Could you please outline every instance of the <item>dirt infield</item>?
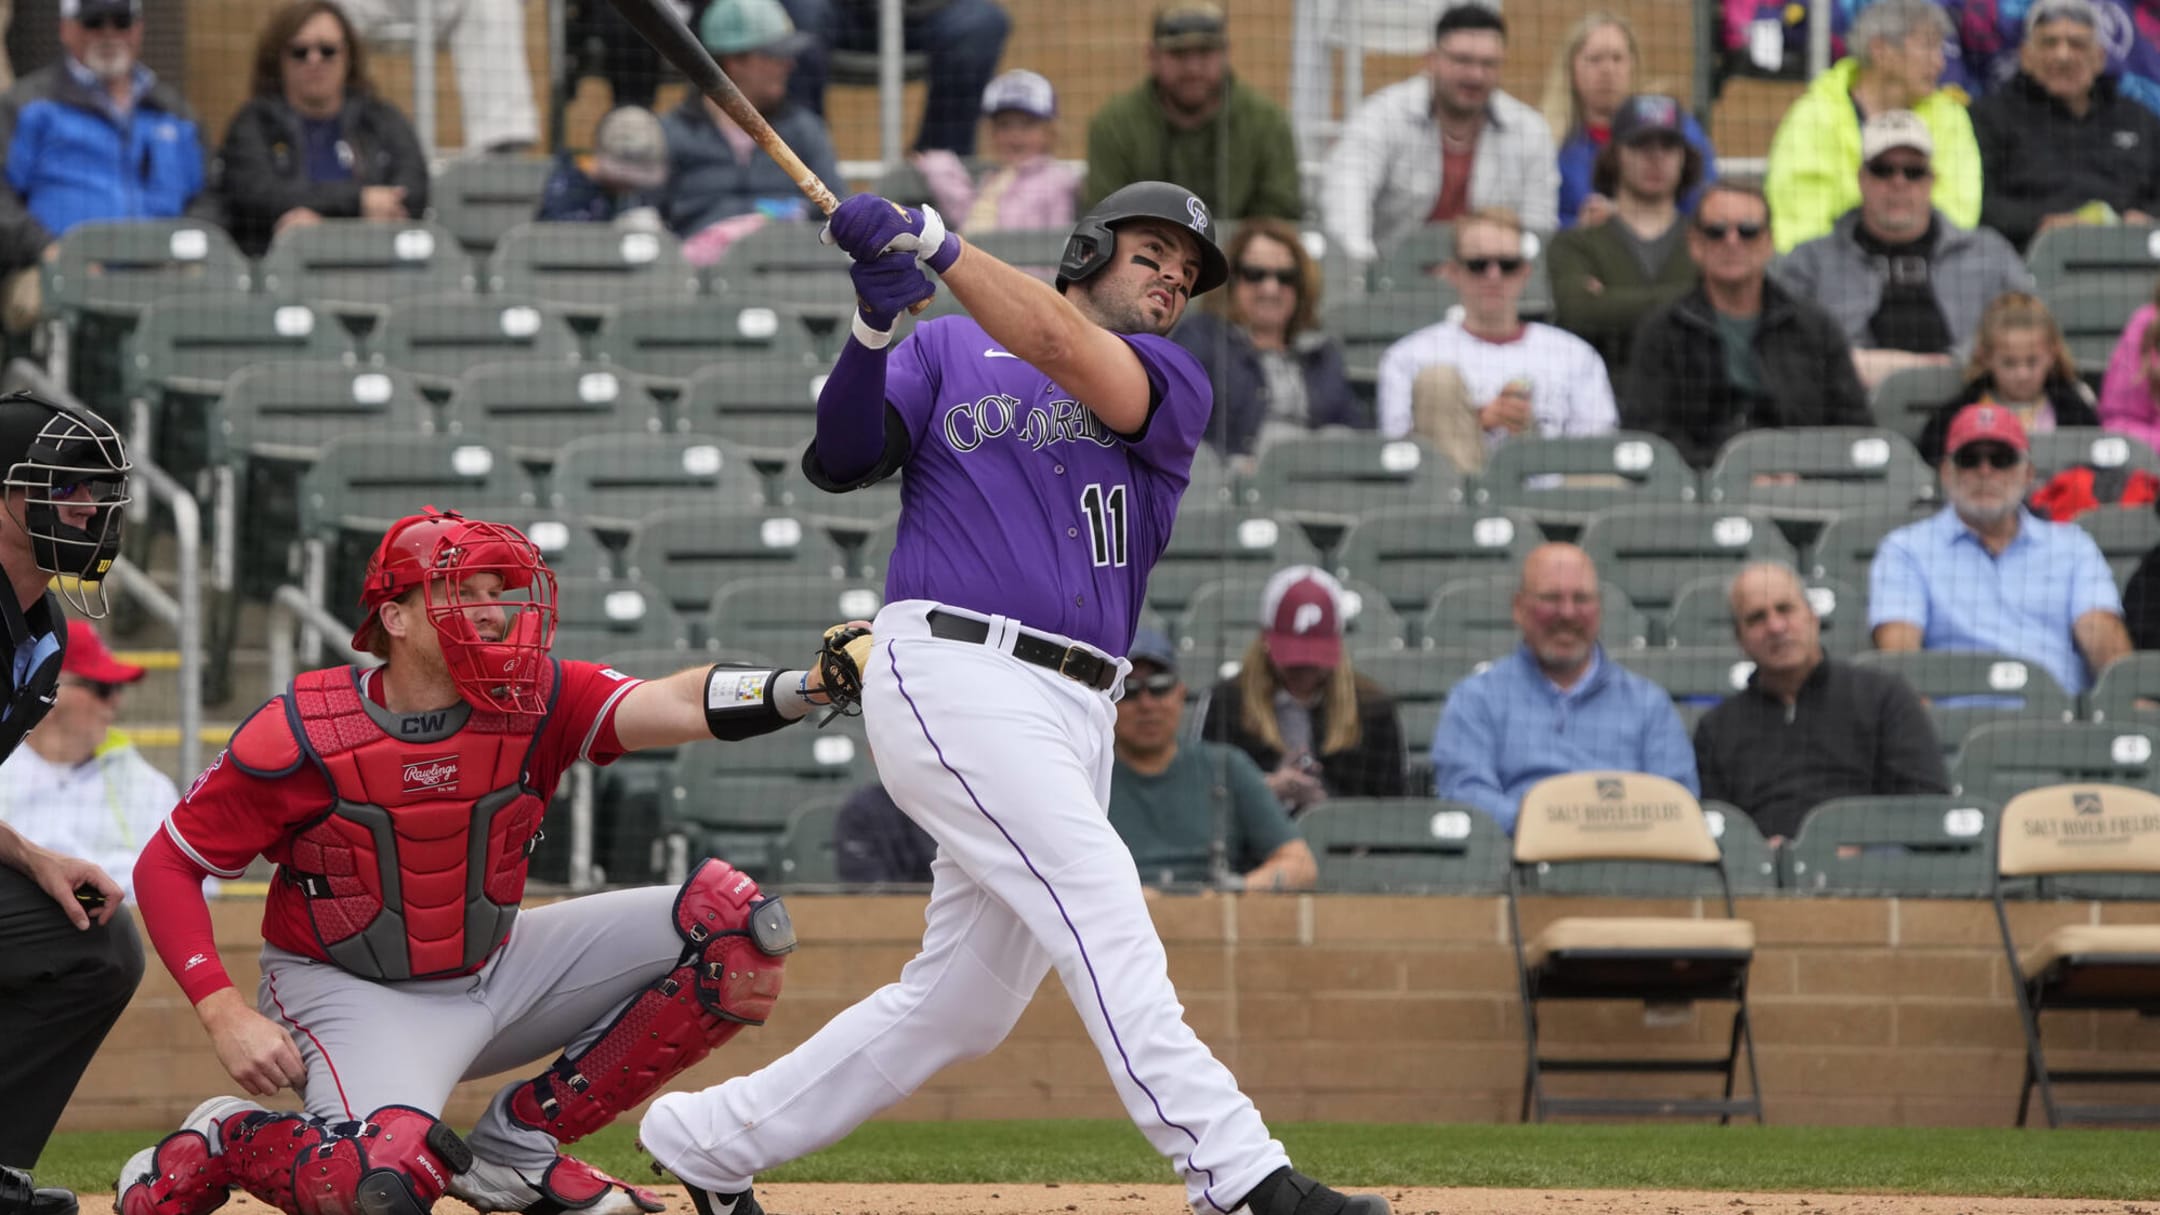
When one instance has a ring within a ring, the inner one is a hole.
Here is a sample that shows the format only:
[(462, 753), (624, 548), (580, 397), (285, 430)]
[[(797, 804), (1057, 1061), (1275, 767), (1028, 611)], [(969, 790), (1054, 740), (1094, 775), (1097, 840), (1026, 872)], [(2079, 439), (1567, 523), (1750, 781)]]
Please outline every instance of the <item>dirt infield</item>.
[[(1563, 1215), (2160, 1215), (2160, 1203), (2105, 1200), (2009, 1199), (1887, 1195), (1538, 1190), (1394, 1188), (1384, 1190), (1397, 1215), (1519, 1215), (1526, 1212), (1551, 1212)], [(760, 1202), (775, 1215), (1177, 1215), (1183, 1209), (1182, 1191), (1170, 1186), (1079, 1185), (970, 1185), (778, 1184), (759, 1187)], [(81, 1210), (96, 1215), (111, 1210), (111, 1195), (82, 1195)], [(223, 1209), (263, 1215), (270, 1209), (242, 1193)], [(672, 1201), (669, 1215), (686, 1215), (694, 1210), (678, 1189), (661, 1189)], [(446, 1198), (436, 1209), (443, 1215), (469, 1215), (465, 1205)]]

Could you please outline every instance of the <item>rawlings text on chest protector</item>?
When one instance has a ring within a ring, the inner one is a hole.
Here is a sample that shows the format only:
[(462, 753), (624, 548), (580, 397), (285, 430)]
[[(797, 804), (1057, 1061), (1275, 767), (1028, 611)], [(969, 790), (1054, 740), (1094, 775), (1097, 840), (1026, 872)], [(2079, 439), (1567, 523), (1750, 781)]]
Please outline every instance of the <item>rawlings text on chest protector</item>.
[[(547, 718), (473, 711), (462, 727), (432, 743), (391, 737), (369, 712), (351, 667), (306, 673), (294, 680), (285, 714), (294, 737), (333, 787), (330, 811), (297, 833), (269, 900), (301, 904), (327, 957), (351, 973), (377, 980), (441, 977), (476, 971), (505, 940), (516, 915), (527, 875), (527, 860), (545, 810), (544, 792), (530, 788), (526, 768), (533, 741)], [(549, 662), (540, 691), (544, 703), (552, 699), (556, 672)]]

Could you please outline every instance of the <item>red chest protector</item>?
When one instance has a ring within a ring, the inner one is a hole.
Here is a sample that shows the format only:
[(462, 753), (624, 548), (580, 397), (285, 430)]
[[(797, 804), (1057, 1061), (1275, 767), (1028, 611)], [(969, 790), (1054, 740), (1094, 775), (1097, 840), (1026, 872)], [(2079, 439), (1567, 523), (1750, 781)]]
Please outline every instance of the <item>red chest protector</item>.
[[(291, 685), (282, 719), (261, 713), (237, 730), (229, 754), (248, 773), (275, 779), (311, 761), (332, 787), (332, 803), (288, 837), (265, 909), (265, 938), (275, 945), (330, 962), (358, 976), (382, 981), (450, 977), (476, 971), (507, 938), (524, 890), (530, 853), (552, 790), (533, 787), (529, 754), (546, 718), (488, 713), (462, 705), (447, 712), (467, 714), (465, 724), (421, 742), (392, 736), (360, 689), (357, 667), (304, 672)], [(539, 690), (551, 708), (559, 682), (559, 669), (548, 663)], [(423, 729), (430, 720), (417, 714), (401, 720)]]

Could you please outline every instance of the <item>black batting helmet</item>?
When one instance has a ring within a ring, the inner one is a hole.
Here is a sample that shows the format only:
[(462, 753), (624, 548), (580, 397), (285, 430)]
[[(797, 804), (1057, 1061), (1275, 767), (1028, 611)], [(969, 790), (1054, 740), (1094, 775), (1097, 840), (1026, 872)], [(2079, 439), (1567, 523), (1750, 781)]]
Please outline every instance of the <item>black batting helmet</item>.
[(1195, 297), (1222, 285), (1228, 278), (1229, 266), (1214, 237), (1215, 224), (1204, 202), (1189, 190), (1169, 182), (1146, 181), (1129, 184), (1109, 194), (1079, 220), (1067, 242), (1055, 281), (1059, 289), (1090, 276), (1108, 265), (1115, 248), (1115, 227), (1138, 218), (1158, 218), (1190, 232), (1199, 243), (1201, 267), (1191, 292)]

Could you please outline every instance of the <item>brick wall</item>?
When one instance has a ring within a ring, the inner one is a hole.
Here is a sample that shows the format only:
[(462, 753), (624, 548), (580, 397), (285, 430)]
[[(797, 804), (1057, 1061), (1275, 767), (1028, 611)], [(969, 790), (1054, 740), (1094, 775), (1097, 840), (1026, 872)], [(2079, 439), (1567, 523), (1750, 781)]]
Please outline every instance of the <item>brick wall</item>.
[[(1273, 1120), (1512, 1121), (1522, 1067), (1522, 1028), (1504, 902), (1495, 898), (1167, 897), (1152, 904), (1190, 1020)], [(1786, 1124), (2008, 1125), (2013, 1115), (2023, 1048), (1990, 904), (1977, 901), (1777, 900), (1743, 904), (1761, 943), (1752, 987), (1766, 1102), (1772, 1120)], [(789, 964), (787, 991), (770, 1026), (746, 1032), (684, 1081), (707, 1085), (770, 1060), (898, 972), (918, 941), (922, 899), (910, 897), (800, 897), (789, 900), (804, 946)], [(1098, 1060), (1053, 975), (1008, 1042), (986, 1058), (947, 1070), (892, 1113), (897, 1118), (1115, 1117), (1120, 1113)], [(232, 1091), (178, 990), (155, 960), (140, 993), (77, 1092), (65, 1129), (169, 1127), (206, 1094)], [(1724, 1009), (1704, 1005), (1679, 1024), (1646, 1026), (1639, 1005), (1549, 1006), (1544, 1029), (1556, 1052), (1569, 1043), (1630, 1043), (1649, 1054), (1717, 1050), (1729, 1026)], [(2059, 1066), (2122, 1061), (2127, 1051), (2160, 1068), (2160, 1021), (2126, 1014), (2065, 1013), (2049, 1018)], [(252, 990), (260, 904), (249, 899), (213, 903), (220, 950), (235, 978)], [(2156, 921), (2160, 907), (2066, 903), (2014, 908), (2021, 941), (2063, 923)], [(1612, 913), (1623, 905), (1574, 900), (1525, 904), (1529, 932), (1555, 915)], [(502, 1080), (461, 1084), (451, 1115), (469, 1121)], [(1623, 1078), (1562, 1077), (1576, 1091)]]

